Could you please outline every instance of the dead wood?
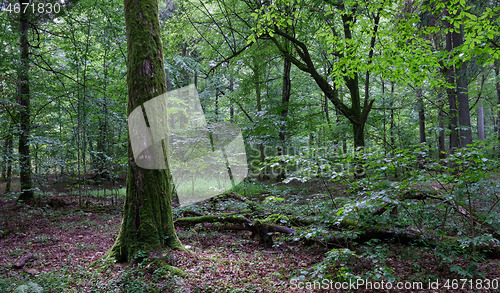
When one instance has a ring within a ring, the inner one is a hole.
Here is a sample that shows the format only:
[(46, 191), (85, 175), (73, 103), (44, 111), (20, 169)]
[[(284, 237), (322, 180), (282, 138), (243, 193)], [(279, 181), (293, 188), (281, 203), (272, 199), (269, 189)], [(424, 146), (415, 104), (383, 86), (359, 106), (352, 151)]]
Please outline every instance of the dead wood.
[(20, 269), (26, 265), (26, 263), (35, 258), (32, 253), (27, 253), (19, 258), (12, 266), (12, 267), (16, 269)]
[[(227, 214), (213, 215), (207, 215), (195, 217), (180, 218), (175, 221), (175, 225), (194, 225), (200, 223), (214, 223), (216, 222), (221, 223), (240, 224), (241, 229), (244, 229), (252, 232), (252, 237), (256, 236), (265, 247), (272, 247), (273, 243), (271, 233), (280, 233), (291, 234), (295, 232), (294, 229), (286, 227), (274, 225), (269, 225), (258, 220), (253, 221), (241, 215), (232, 213)], [(231, 225), (231, 230), (235, 230), (235, 225)]]
[[(357, 245), (365, 243), (373, 239), (378, 239), (385, 242), (429, 247), (435, 248), (439, 245), (448, 245), (451, 247), (459, 247), (459, 237), (447, 236), (442, 236), (438, 239), (429, 238), (419, 231), (409, 228), (394, 228), (375, 225), (364, 229), (359, 227), (355, 229), (363, 232), (354, 237), (330, 237), (324, 241), (316, 241), (325, 245), (330, 248), (347, 248), (352, 249)], [(500, 245), (491, 244), (489, 245), (478, 245), (474, 247), (469, 247), (468, 250), (480, 251), (489, 258), (496, 259), (500, 259)], [(340, 224), (339, 229), (343, 226), (346, 226)]]
[[(439, 191), (437, 190), (421, 191), (413, 189), (402, 194), (397, 198), (400, 200), (422, 200), (429, 199), (438, 200), (450, 205), (462, 215), (470, 220), (477, 226), (482, 228), (492, 235), (495, 239), (500, 240), (500, 234), (498, 230), (487, 222), (483, 221), (479, 215), (465, 206), (458, 203), (454, 200), (446, 200), (439, 196)], [(376, 210), (373, 214), (376, 216), (380, 216), (387, 211), (397, 209), (398, 204), (392, 203), (387, 203), (381, 207)]]

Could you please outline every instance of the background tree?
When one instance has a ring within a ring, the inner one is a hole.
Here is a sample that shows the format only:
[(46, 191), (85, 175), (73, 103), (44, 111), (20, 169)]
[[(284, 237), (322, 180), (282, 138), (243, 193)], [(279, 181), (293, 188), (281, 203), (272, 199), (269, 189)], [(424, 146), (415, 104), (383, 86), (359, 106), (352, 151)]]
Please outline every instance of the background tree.
[[(34, 196), (32, 184), (31, 156), (30, 151), (30, 143), (29, 139), (30, 135), (30, 89), (29, 70), (30, 64), (29, 57), (30, 51), (28, 42), (29, 26), (29, 10), (20, 9), (19, 23), (20, 35), (20, 40), (19, 44), (21, 65), (19, 69), (18, 101), (19, 107), (18, 117), (19, 123), (19, 141), (18, 146), (20, 171), (21, 193), (18, 200), (29, 202)], [(18, 0), (21, 7), (30, 3), (30, 0)]]

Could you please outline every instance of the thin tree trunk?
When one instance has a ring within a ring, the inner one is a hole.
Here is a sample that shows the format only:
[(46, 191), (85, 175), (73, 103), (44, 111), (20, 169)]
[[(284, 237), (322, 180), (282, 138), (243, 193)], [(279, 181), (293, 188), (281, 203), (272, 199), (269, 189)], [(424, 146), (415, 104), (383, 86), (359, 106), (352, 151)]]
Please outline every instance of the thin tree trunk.
[(425, 111), (422, 94), (422, 89), (418, 88), (416, 93), (417, 97), (417, 105), (419, 116), (419, 127), (420, 143), (426, 143), (426, 138), (425, 117)]
[[(31, 159), (29, 142), (30, 130), (30, 92), (29, 69), (29, 45), (28, 41), (29, 25), (29, 21), (27, 13), (29, 9), (25, 11), (21, 8), (20, 15), (20, 54), (21, 64), (19, 72), (18, 100), (19, 108), (19, 141), (18, 148), (19, 154), (20, 176), (21, 193), (18, 200), (28, 202), (32, 200), (34, 196), (34, 193), (32, 187), (32, 180)], [(29, 4), (30, 0), (19, 0), (20, 7), (25, 7), (24, 4)]]
[[(262, 112), (262, 104), (261, 85), (260, 68), (260, 64), (257, 57), (253, 55), (253, 68), (252, 66), (255, 89), (256, 101), (256, 107), (258, 112)], [(258, 144), (258, 149), (260, 162), (264, 163), (265, 159), (265, 151), (264, 144), (260, 141)], [(261, 180), (265, 180), (269, 179), (268, 173), (268, 169), (264, 167), (263, 171), (259, 172), (259, 177)]]
[[(170, 70), (168, 68), (164, 71), (166, 71), (166, 79), (167, 91), (171, 91), (172, 89), (172, 84), (170, 76)], [(196, 75), (195, 78), (195, 85), (196, 87), (197, 80)]]
[(3, 179), (2, 181), (6, 182), (5, 193), (9, 193), (11, 190), (12, 175), (13, 153), (13, 138), (11, 133), (9, 133), (6, 138), (5, 143), (5, 154), (6, 154), (4, 163), (5, 173), (6, 174), (2, 174)]
[[(468, 90), (468, 85), (466, 77), (467, 69), (467, 62), (463, 62), (459, 65), (454, 64), (447, 68), (448, 81), (452, 88), (448, 89), (448, 93), (450, 106), (450, 127), (452, 131), (450, 138), (450, 144), (452, 151), (457, 147), (465, 147), (468, 145), (472, 144), (472, 132), (470, 118)], [(448, 32), (446, 36), (446, 51), (452, 54), (456, 48), (463, 44), (463, 27), (461, 27), (460, 32), (456, 32), (455, 30)], [(453, 26), (448, 22), (446, 22), (446, 28), (450, 29)], [(449, 16), (449, 12), (445, 10), (445, 14)], [(456, 126), (460, 126), (458, 132)], [(458, 10), (457, 14), (461, 12)]]
[[(459, 138), (457, 130), (458, 124), (457, 94), (456, 89), (452, 88), (447, 88), (448, 99), (449, 105), (449, 118), (450, 140), (450, 152), (453, 153), (459, 146)], [(446, 69), (447, 73), (448, 83), (454, 85), (455, 85), (455, 69), (453, 66)], [(452, 36), (453, 32), (448, 32), (446, 36), (446, 50), (450, 53), (453, 49)], [(447, 22), (446, 24), (446, 28), (449, 29), (451, 28), (451, 24)]]
[[(86, 109), (87, 89), (87, 74), (88, 64), (90, 45), (90, 39), (92, 23), (92, 19), (94, 8), (92, 8), (90, 15), (88, 19), (87, 28), (86, 44), (84, 57), (83, 82), (82, 87), (83, 91), (82, 96), (82, 125), (81, 123), (82, 129), (81, 128), (82, 136), (82, 153), (83, 175), (83, 191), (86, 198), (86, 203), (90, 202), (89, 198), (90, 194), (87, 189), (87, 175), (87, 145), (92, 142), (88, 141), (89, 137), (87, 135), (87, 113)], [(82, 187), (79, 188), (82, 189)]]
[(478, 122), (478, 140), (483, 140), (485, 139), (484, 124), (484, 109), (482, 104), (482, 102), (483, 104), (481, 96), (479, 99), (478, 106), (478, 118), (477, 116)]
[(390, 112), (390, 138), (391, 144), (394, 148), (395, 144), (395, 135), (394, 131), (395, 127), (394, 122), (394, 92), (395, 90), (394, 86), (394, 82), (391, 81), (391, 90), (390, 97), (391, 95)]
[(9, 154), (7, 150), (8, 148), (8, 141), (9, 137), (7, 136), (6, 136), (4, 141), (3, 150), (3, 157), (0, 163), (1, 163), (0, 174), (1, 172), (0, 181), (1, 182), (6, 182), (6, 178), (7, 164)]
[(498, 147), (498, 153), (500, 157), (500, 60), (496, 60), (494, 65), (496, 81), (495, 83), (497, 98), (497, 119), (496, 128), (498, 139), (499, 146)]
[[(108, 51), (106, 47), (104, 52), (103, 71), (103, 90), (101, 104), (102, 117), (99, 118), (99, 133), (98, 138), (96, 143), (97, 155), (95, 156), (97, 160), (96, 164), (95, 164), (99, 181), (110, 177), (109, 164), (105, 161), (108, 156), (109, 149), (108, 136), (108, 114), (107, 91), (107, 66), (108, 68), (107, 55)], [(93, 147), (90, 141), (89, 143), (89, 147)]]
[(384, 154), (387, 155), (387, 133), (386, 129), (387, 125), (386, 116), (386, 102), (385, 87), (385, 83), (383, 77), (381, 80), (381, 86), (383, 101), (382, 99), (383, 105), (382, 104), (383, 110), (383, 131), (382, 136), (383, 134), (384, 152)]
[[(175, 184), (171, 183), (172, 191), (172, 200), (173, 206), (179, 206), (180, 204), (179, 195), (178, 197), (177, 190)], [(167, 92), (170, 92), (172, 89), (172, 81), (170, 75), (170, 69), (167, 67), (165, 71), (166, 75), (166, 82)], [(173, 1), (166, 0), (166, 6), (175, 8)], [(197, 72), (195, 72), (194, 83), (195, 83), (195, 87), (197, 87)], [(192, 194), (194, 197), (194, 179), (192, 179)], [(172, 175), (168, 173), (169, 177), (169, 180), (172, 181)], [(174, 127), (173, 124), (172, 127)]]
[(444, 105), (444, 99), (442, 96), (442, 92), (440, 91), (438, 92), (438, 96), (437, 98), (439, 102), (438, 123), (439, 127), (438, 142), (438, 154), (440, 159), (444, 159), (446, 157), (445, 140), (444, 121), (445, 123), (446, 114), (443, 109)]
[[(279, 138), (280, 144), (278, 147), (278, 156), (285, 154), (286, 143), (288, 128), (287, 121), (288, 117), (289, 105), (291, 93), (291, 61), (285, 58), (284, 61), (283, 73), (282, 92), (281, 106), (280, 115)], [(278, 180), (283, 180), (285, 177), (285, 170), (284, 166), (281, 166), (277, 179)]]
[[(233, 123), (234, 121), (234, 105), (231, 99), (230, 102), (230, 122)], [(230, 77), (229, 83), (229, 91), (232, 93), (234, 90), (234, 81), (232, 77)]]
[[(461, 148), (469, 146), (473, 143), (472, 136), (472, 130), (470, 118), (469, 98), (468, 91), (468, 84), (466, 76), (467, 72), (467, 63), (463, 62), (457, 71), (458, 77), (456, 78), (457, 82), (457, 93), (458, 111), (460, 130), (459, 129), (460, 137), (460, 146)], [(459, 45), (463, 43), (463, 32), (459, 34), (460, 41)]]
[[(139, 251), (147, 252), (154, 251), (167, 247), (183, 249), (183, 246), (177, 237), (173, 222), (171, 195), (171, 182), (169, 178), (168, 161), (165, 162), (167, 169), (143, 169), (136, 165), (129, 136), (128, 145), (128, 164), (127, 192), (124, 209), (124, 216), (120, 232), (109, 254), (122, 262), (126, 262), (136, 258)], [(158, 0), (125, 0), (124, 5), (127, 36), (128, 57), (127, 55), (128, 114), (145, 102), (154, 98), (166, 92), (166, 78), (163, 66), (163, 58), (162, 45), (158, 15)]]

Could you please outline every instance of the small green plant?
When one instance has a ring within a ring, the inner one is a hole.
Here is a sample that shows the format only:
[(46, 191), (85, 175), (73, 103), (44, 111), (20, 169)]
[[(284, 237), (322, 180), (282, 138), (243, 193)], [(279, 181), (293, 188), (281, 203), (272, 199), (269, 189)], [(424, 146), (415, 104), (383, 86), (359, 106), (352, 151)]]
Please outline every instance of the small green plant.
[(359, 278), (360, 277), (354, 274), (348, 264), (349, 262), (357, 260), (359, 256), (349, 249), (332, 249), (325, 254), (325, 258), (320, 262), (316, 264), (308, 270), (302, 270), (298, 273), (300, 274), (299, 279), (309, 279), (313, 280), (324, 279), (334, 280), (340, 282), (349, 281), (347, 280)]
[(373, 269), (364, 274), (364, 278), (378, 281), (381, 280), (386, 280), (393, 283), (396, 279), (394, 276), (394, 269), (386, 264), (386, 260), (389, 250), (386, 246), (379, 244), (380, 241), (377, 239), (369, 241), (368, 245), (364, 246), (366, 252), (362, 254), (362, 258), (369, 260), (373, 265)]
[(43, 292), (43, 288), (39, 285), (36, 283), (32, 282), (28, 282), (28, 283), (18, 286), (14, 291), (16, 293), (41, 293)]

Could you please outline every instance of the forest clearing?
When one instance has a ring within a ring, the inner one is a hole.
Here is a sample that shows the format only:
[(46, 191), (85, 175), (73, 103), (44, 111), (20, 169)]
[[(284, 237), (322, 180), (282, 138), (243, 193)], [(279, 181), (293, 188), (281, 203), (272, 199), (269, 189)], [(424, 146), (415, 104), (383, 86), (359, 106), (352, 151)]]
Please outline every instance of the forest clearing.
[(0, 219), (0, 292), (500, 292), (500, 2), (496, 0), (224, 0), (2, 0), (0, 4)]

